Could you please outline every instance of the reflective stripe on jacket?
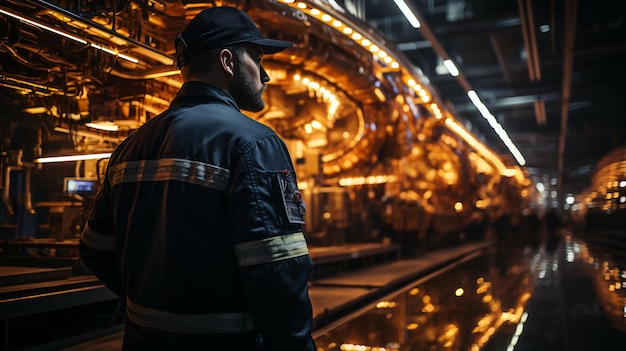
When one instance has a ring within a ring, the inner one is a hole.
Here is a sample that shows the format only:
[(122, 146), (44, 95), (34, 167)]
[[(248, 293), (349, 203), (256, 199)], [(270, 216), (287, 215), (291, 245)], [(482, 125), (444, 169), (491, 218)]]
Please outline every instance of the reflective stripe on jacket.
[(181, 314), (168, 312), (140, 305), (127, 300), (126, 307), (128, 319), (132, 322), (143, 327), (156, 329), (174, 333), (205, 334), (215, 334), (219, 333), (232, 334), (250, 332), (255, 330), (251, 314), (245, 313), (224, 313), (202, 314)]

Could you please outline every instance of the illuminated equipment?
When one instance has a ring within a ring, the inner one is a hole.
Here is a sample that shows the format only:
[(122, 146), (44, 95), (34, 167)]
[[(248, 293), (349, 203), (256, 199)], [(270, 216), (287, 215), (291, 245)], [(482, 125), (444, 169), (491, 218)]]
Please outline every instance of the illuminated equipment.
[(96, 179), (76, 178), (69, 178), (65, 177), (64, 180), (64, 187), (63, 191), (65, 194), (72, 195), (91, 196), (96, 194), (98, 186), (98, 183)]
[(85, 219), (83, 216), (86, 211), (85, 208), (90, 206), (89, 199), (93, 199), (97, 192), (99, 184), (96, 178), (92, 178), (65, 177), (63, 183), (63, 193), (74, 199), (70, 201), (54, 201), (37, 204), (41, 208), (45, 207), (49, 209), (49, 215), (48, 219), (49, 229), (49, 236), (57, 241), (62, 241), (70, 239), (75, 239), (79, 237), (84, 226)]
[(585, 220), (588, 228), (604, 228), (621, 230), (626, 227), (626, 147), (622, 146), (613, 150), (598, 161), (594, 170), (590, 187), (586, 189), (579, 198), (580, 204), (572, 204), (578, 209), (582, 210), (580, 215), (585, 216)]

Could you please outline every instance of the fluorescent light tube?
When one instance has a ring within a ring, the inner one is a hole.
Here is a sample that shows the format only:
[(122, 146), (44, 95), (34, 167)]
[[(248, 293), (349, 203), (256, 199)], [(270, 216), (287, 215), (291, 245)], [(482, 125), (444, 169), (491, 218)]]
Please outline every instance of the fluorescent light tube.
[(443, 63), (451, 75), (455, 77), (459, 75), (459, 71), (455, 65), (450, 59), (447, 59), (443, 61)]
[(416, 16), (406, 3), (404, 0), (393, 0), (411, 25), (415, 28), (420, 28), (421, 25), (419, 21)]
[(35, 163), (46, 163), (65, 162), (72, 161), (87, 160), (100, 159), (109, 158), (111, 155), (111, 153), (100, 153), (96, 154), (92, 154), (72, 155), (63, 156), (45, 157), (39, 158), (34, 160)]

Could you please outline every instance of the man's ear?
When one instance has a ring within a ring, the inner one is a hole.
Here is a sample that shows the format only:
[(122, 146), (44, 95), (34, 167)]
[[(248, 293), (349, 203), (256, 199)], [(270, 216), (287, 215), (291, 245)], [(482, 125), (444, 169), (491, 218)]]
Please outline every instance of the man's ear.
[(222, 49), (219, 53), (220, 66), (223, 71), (232, 76), (234, 76), (234, 67), (235, 63), (234, 60), (235, 58), (232, 52), (228, 49)]

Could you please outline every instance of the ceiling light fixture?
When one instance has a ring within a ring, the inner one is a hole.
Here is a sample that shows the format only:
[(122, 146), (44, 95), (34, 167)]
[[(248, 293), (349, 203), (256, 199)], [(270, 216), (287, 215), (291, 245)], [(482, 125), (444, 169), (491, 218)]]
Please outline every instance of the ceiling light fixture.
[(467, 91), (468, 96), (473, 103), (480, 112), (483, 117), (487, 120), (490, 125), (521, 166), (523, 166), (527, 163), (525, 159), (519, 150), (512, 141), (505, 130), (482, 102), (474, 90)]
[(447, 59), (443, 61), (443, 63), (447, 69), (450, 74), (455, 77), (459, 75), (460, 72), (459, 71), (455, 65), (450, 59)]
[(86, 160), (105, 159), (110, 157), (112, 153), (98, 153), (96, 154), (88, 154), (72, 155), (62, 156), (44, 157), (35, 159), (33, 163), (53, 163), (73, 161)]
[(140, 61), (133, 57), (120, 53), (115, 50), (106, 48), (98, 44), (91, 43), (83, 39), (70, 34), (24, 17), (15, 13), (0, 9), (0, 13), (42, 29), (46, 30), (74, 41), (84, 45), (88, 45), (92, 47), (102, 51), (113, 56), (122, 58), (133, 63), (137, 63)]
[(393, 0), (411, 25), (412, 26), (417, 29), (421, 26), (420, 22), (412, 10), (404, 0)]

